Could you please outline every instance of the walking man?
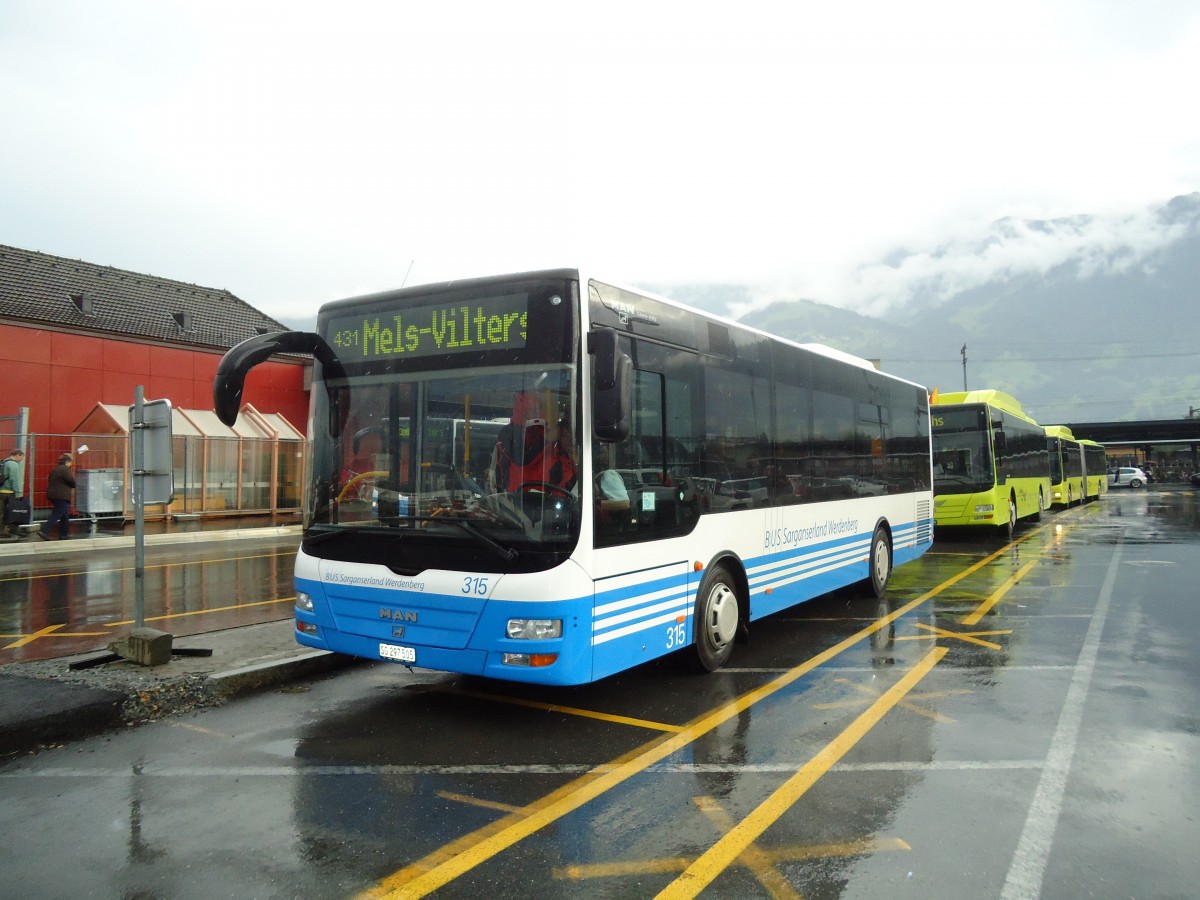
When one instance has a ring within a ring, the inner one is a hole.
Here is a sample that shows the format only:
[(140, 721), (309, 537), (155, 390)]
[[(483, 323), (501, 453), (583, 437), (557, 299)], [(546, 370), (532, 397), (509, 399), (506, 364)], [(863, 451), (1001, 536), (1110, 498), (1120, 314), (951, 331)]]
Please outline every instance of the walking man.
[(52, 505), (51, 514), (37, 534), (41, 539), (48, 540), (52, 529), (57, 523), (60, 539), (67, 539), (70, 521), (70, 508), (76, 484), (73, 472), (73, 460), (70, 453), (64, 453), (60, 456), (58, 465), (52, 470), (48, 478), (47, 496)]

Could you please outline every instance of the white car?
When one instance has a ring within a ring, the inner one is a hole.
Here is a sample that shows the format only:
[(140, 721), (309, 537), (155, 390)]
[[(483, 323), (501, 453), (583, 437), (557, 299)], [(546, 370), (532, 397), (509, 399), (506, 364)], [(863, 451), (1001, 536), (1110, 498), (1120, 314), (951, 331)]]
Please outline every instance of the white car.
[(1148, 478), (1142, 469), (1134, 467), (1122, 467), (1108, 472), (1108, 485), (1113, 486), (1127, 486), (1131, 488), (1139, 488), (1147, 484)]

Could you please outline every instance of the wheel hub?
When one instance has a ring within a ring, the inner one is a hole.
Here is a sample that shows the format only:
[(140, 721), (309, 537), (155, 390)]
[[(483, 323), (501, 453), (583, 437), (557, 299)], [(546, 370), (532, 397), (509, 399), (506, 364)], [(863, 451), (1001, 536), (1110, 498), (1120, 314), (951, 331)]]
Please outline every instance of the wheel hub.
[(736, 596), (726, 585), (720, 585), (714, 589), (711, 599), (710, 609), (706, 625), (713, 644), (718, 647), (722, 647), (734, 638), (737, 629), (738, 613)]

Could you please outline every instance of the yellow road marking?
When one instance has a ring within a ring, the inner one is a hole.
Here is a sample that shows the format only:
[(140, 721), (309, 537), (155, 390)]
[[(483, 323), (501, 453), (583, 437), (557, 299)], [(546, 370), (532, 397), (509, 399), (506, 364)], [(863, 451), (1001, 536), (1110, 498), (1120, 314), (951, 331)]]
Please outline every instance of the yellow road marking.
[(12, 649), (27, 645), (40, 638), (48, 636), (65, 626), (61, 625), (51, 625), (36, 632), (24, 636), (0, 649), (5, 650)]
[[(953, 718), (920, 706), (909, 701), (965, 695), (973, 692), (967, 689), (956, 689), (954, 690), (933, 691), (909, 694), (909, 699), (900, 702), (900, 706), (914, 713), (942, 723), (956, 723)], [(834, 683), (847, 684), (863, 696), (837, 702), (813, 704), (813, 709), (826, 710), (857, 707), (869, 702), (880, 695), (880, 691), (873, 687), (852, 683), (849, 679), (837, 678)]]
[(689, 857), (668, 857), (655, 860), (574, 865), (553, 869), (553, 876), (559, 880), (580, 880), (648, 874), (672, 874), (684, 871), (694, 859)]
[(836, 738), (825, 747), (753, 812), (739, 823), (691, 865), (660, 894), (658, 898), (695, 897), (737, 858), (741, 856), (762, 833), (788, 810), (890, 710), (924, 678), (948, 652), (946, 648), (936, 647), (900, 679)]
[(437, 796), (463, 804), (492, 809), (510, 813), (519, 811), (520, 807), (509, 804), (479, 799), (464, 794), (445, 791), (438, 791)]
[(620, 724), (624, 724), (646, 729), (667, 732), (680, 732), (684, 727), (618, 715), (518, 698), (460, 689), (451, 689), (443, 692), (486, 700), (589, 718)]
[[(815, 859), (852, 857), (885, 852), (909, 851), (912, 847), (900, 838), (885, 838), (812, 845), (761, 849), (762, 854), (773, 863), (810, 861)], [(667, 857), (649, 860), (573, 865), (552, 869), (553, 877), (558, 880), (581, 880), (651, 874), (670, 874), (682, 872), (695, 861), (695, 857)]]
[[(287, 602), (295, 603), (295, 596), (270, 600), (236, 604), (227, 606), (196, 610), (145, 618), (145, 622), (161, 621), (207, 614), (232, 611)], [(106, 627), (112, 628), (133, 625), (136, 620), (126, 620), (124, 621), (105, 623)]]
[[(0, 638), (19, 638), (14, 642), (0, 647), (0, 652), (21, 647), (36, 640), (52, 637), (66, 639), (89, 637), (103, 637), (112, 635), (110, 631), (90, 632), (66, 632), (58, 631), (66, 625), (52, 625), (31, 634), (2, 634)], [(208, 614), (226, 612), (295, 601), (295, 596), (270, 600), (245, 603), (228, 606), (190, 611), (146, 618), (144, 622), (154, 622)], [(104, 627), (110, 629), (135, 625), (135, 620), (120, 621), (104, 623)]]
[[(771, 859), (752, 842), (739, 856), (738, 860), (747, 867), (774, 900), (800, 900), (801, 896), (779, 873)], [(711, 797), (698, 797), (693, 799), (699, 808), (717, 827), (720, 832), (725, 833), (735, 827), (734, 819)]]
[(473, 834), (467, 835), (385, 879), (363, 895), (373, 897), (382, 896), (402, 898), (425, 896), (542, 828), (554, 822), (675, 752), (844, 651), (925, 600), (919, 598), (788, 672), (703, 716), (676, 734), (657, 738), (608, 765), (600, 766), (525, 808), (521, 813), (507, 817)]
[[(0, 634), (0, 639), (15, 639), (24, 638), (35, 639), (49, 637), (74, 638), (77, 637), (93, 637), (108, 636), (109, 632), (62, 632), (46, 633), (51, 629), (49, 628), (35, 634), (18, 633)], [(7, 647), (0, 647), (0, 650), (7, 649)], [(66, 626), (50, 626), (60, 628)]]
[(1025, 576), (1039, 561), (1035, 559), (1026, 564), (1008, 579), (981, 604), (973, 613), (962, 620), (962, 624), (969, 626), (976, 625), (1009, 590)]
[(879, 852), (900, 851), (908, 851), (913, 848), (900, 838), (890, 839), (875, 839), (835, 843), (798, 848), (767, 849), (763, 852), (775, 862), (802, 861), (821, 858), (846, 857), (857, 856)]
[(361, 894), (365, 897), (423, 897), (642, 771), (817, 668), (1006, 553), (1015, 544), (1028, 538), (1024, 537), (1002, 547), (836, 645), (764, 685), (700, 717), (677, 734), (661, 736), (573, 780), (518, 812), (464, 835), (376, 883)]
[[(931, 632), (934, 636), (955, 639), (985, 647), (989, 649), (998, 650), (1002, 649), (1001, 645), (996, 643), (979, 639), (979, 637), (1012, 634), (1012, 630), (1003, 630), (972, 632), (954, 632), (922, 623), (916, 622), (915, 627)], [(910, 640), (927, 640), (928, 636), (922, 635), (900, 636), (896, 638), (897, 641)]]
[[(136, 571), (136, 566), (120, 566), (118, 567), (104, 568), (34, 574), (15, 575), (0, 577), (0, 583), (26, 581), (37, 579), (46, 579), (86, 575), (105, 574)], [(289, 550), (271, 553), (198, 560), (179, 560), (167, 563), (158, 563), (145, 565), (144, 570), (168, 568), (186, 565), (223, 563), (295, 555), (295, 550)]]

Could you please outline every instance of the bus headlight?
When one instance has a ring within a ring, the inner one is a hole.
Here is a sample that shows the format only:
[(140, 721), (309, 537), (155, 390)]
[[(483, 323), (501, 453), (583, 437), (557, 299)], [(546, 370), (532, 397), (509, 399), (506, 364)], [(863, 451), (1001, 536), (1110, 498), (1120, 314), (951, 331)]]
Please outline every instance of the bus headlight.
[(506, 628), (507, 638), (514, 639), (541, 640), (558, 638), (562, 637), (562, 620), (552, 619), (509, 619)]
[(993, 504), (989, 504), (985, 505), (978, 505), (974, 508), (976, 513), (988, 513), (993, 512), (995, 508)]
[(298, 610), (310, 613), (314, 612), (314, 605), (311, 596), (304, 592), (297, 592), (295, 599), (295, 606)]

